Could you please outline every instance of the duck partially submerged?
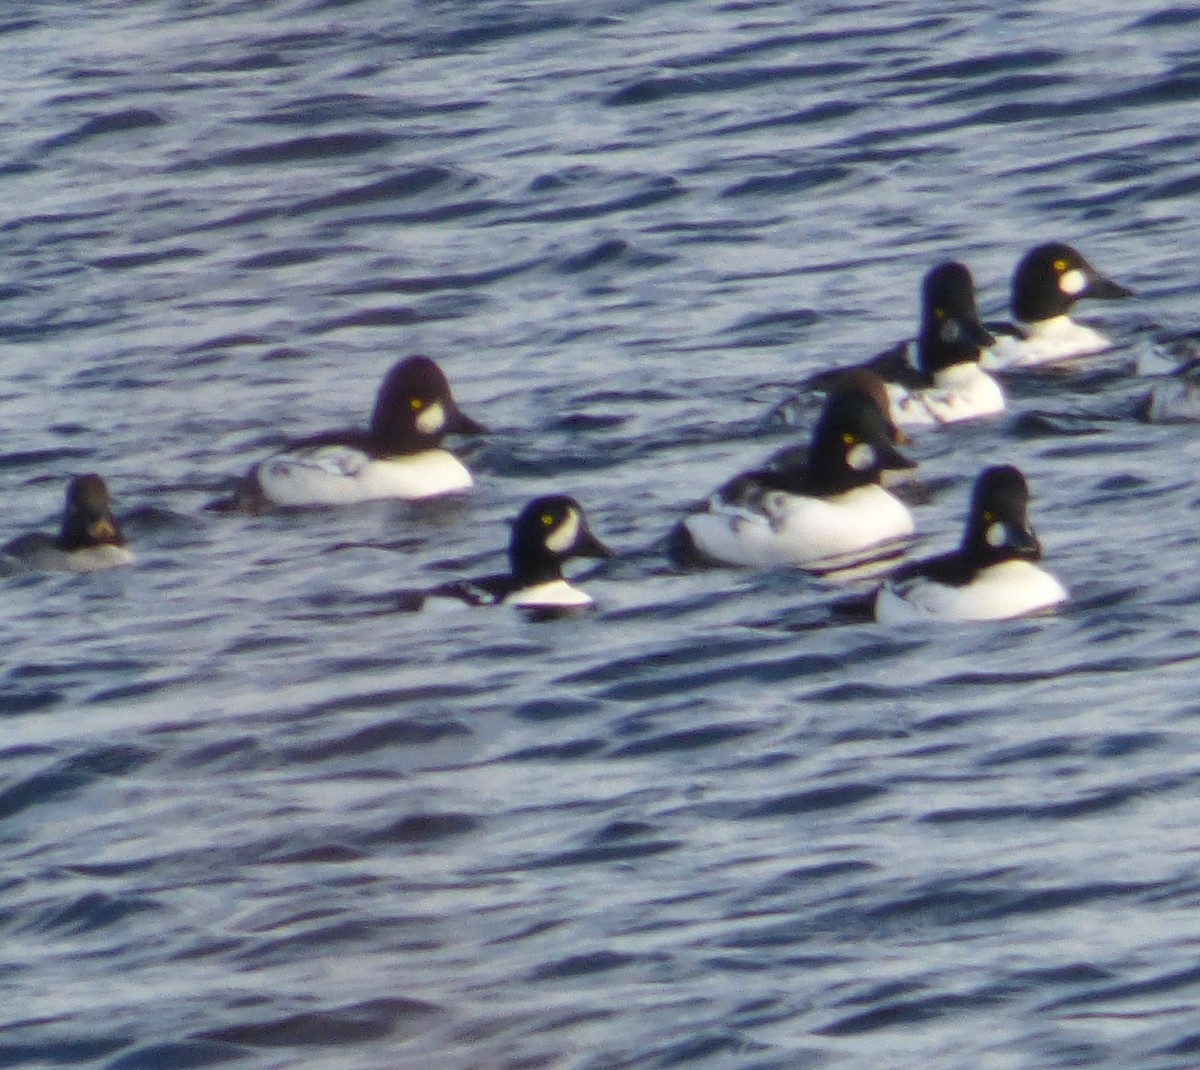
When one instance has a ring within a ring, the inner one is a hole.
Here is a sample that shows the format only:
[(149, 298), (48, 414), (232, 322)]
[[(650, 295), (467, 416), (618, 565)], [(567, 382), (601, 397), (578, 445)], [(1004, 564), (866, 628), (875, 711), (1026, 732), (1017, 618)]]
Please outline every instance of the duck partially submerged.
[(487, 429), (460, 411), (443, 372), (432, 359), (417, 355), (398, 362), (386, 375), (379, 389), (368, 429), (332, 431), (302, 439), (255, 466), (242, 493), (242, 503), (252, 508), (266, 504), (282, 506), (344, 505), (379, 499), (419, 500), (466, 490), (474, 484), (470, 473), (456, 457), (440, 447), (446, 434), (481, 434)]

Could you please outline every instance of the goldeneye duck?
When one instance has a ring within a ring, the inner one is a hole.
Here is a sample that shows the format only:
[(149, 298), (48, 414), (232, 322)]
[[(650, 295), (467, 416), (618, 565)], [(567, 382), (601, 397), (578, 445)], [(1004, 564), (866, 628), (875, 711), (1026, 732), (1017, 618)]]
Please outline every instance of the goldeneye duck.
[(708, 501), (707, 510), (685, 518), (672, 533), (669, 550), (678, 563), (747, 566), (787, 565), (817, 570), (830, 570), (861, 561), (866, 552), (913, 534), (914, 524), (908, 508), (880, 485), (883, 470), (915, 467), (892, 444), (893, 427), (880, 407), (864, 391), (850, 388), (830, 395), (817, 423), (806, 462), (789, 468), (757, 470), (740, 475), (719, 489)]
[[(1004, 411), (1006, 398), (1001, 387), (979, 364), (982, 349), (996, 341), (980, 321), (973, 278), (967, 266), (957, 262), (945, 262), (932, 268), (923, 279), (920, 331), (915, 343), (905, 342), (854, 369), (865, 367), (880, 376), (887, 386), (890, 416), (896, 425), (928, 425), (950, 423), (996, 415)], [(824, 389), (837, 388), (850, 369), (836, 369), (811, 378), (807, 385)]]
[(133, 553), (127, 548), (120, 524), (112, 512), (107, 484), (98, 474), (88, 474), (72, 479), (68, 487), (61, 527), (57, 535), (39, 532), (21, 536), (5, 545), (1, 552), (24, 568), (39, 571), (62, 571), (85, 573), (133, 562)]
[[(910, 444), (911, 439), (892, 422), (890, 415), (890, 402), (886, 384), (880, 376), (866, 366), (856, 366), (836, 371), (835, 386), (828, 388), (839, 393), (857, 390), (867, 395), (885, 416), (888, 436), (893, 444), (898, 446)], [(780, 450), (767, 461), (765, 467), (776, 469), (792, 469), (805, 465), (809, 458), (810, 442), (793, 443)], [(892, 481), (886, 472), (883, 478), (885, 484)]]
[(1156, 384), (1136, 403), (1135, 416), (1145, 422), (1157, 424), (1190, 423), (1200, 421), (1200, 358), (1194, 358), (1179, 366), (1169, 375), (1161, 376)]
[(458, 409), (445, 376), (433, 359), (413, 355), (397, 363), (385, 377), (379, 389), (369, 427), (365, 430), (332, 431), (301, 440), (257, 465), (251, 474), (244, 503), (254, 507), (267, 503), (282, 506), (342, 505), (387, 498), (418, 500), (469, 489), (473, 484), (470, 473), (456, 457), (439, 447), (447, 433), (478, 434), (487, 430)]
[(1046, 610), (1069, 599), (1064, 585), (1036, 564), (1041, 558), (1041, 546), (1026, 516), (1029, 494), (1025, 477), (1013, 466), (996, 466), (985, 469), (976, 480), (962, 544), (956, 551), (903, 565), (878, 592), (875, 605), (875, 619), (888, 624), (920, 619), (976, 621), (1006, 619)]
[(1012, 279), (1011, 312), (1015, 322), (987, 325), (1000, 337), (983, 355), (983, 367), (994, 370), (1034, 366), (1102, 352), (1112, 347), (1114, 343), (1100, 332), (1072, 320), (1069, 314), (1076, 302), (1085, 298), (1116, 299), (1134, 296), (1134, 291), (1101, 274), (1072, 246), (1059, 242), (1052, 242), (1032, 248), (1018, 263)]
[(571, 585), (563, 576), (563, 561), (569, 558), (606, 558), (614, 555), (591, 531), (582, 507), (572, 497), (559, 495), (536, 498), (526, 505), (512, 525), (509, 549), (510, 572), (445, 584), (429, 592), (427, 597), (449, 597), (476, 606), (502, 604), (536, 610), (562, 610), (593, 606), (593, 599), (585, 592)]

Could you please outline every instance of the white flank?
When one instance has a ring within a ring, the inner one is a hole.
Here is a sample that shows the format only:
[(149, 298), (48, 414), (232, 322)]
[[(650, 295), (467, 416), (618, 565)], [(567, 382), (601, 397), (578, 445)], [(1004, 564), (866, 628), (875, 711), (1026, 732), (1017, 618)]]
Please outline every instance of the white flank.
[(1068, 600), (1070, 594), (1057, 579), (1033, 563), (1022, 561), (1009, 561), (983, 569), (971, 583), (961, 587), (954, 587), (919, 578), (896, 585), (885, 585), (876, 597), (875, 618), (882, 623), (904, 623), (917, 620), (980, 621), (1009, 619), (1043, 611)]
[(1096, 354), (1112, 348), (1113, 343), (1101, 333), (1089, 327), (1076, 323), (1067, 314), (1031, 324), (1021, 323), (1016, 324), (1029, 336), (1023, 339), (1000, 334), (995, 345), (983, 351), (981, 364), (987, 370), (1002, 370), (1018, 367), (1029, 367)]
[(907, 507), (883, 488), (874, 484), (825, 499), (779, 493), (764, 498), (764, 512), (728, 507), (687, 517), (684, 524), (700, 553), (715, 561), (741, 566), (789, 565), (798, 567), (817, 566), (830, 559), (854, 554), (914, 533), (913, 519)]
[(345, 446), (322, 446), (277, 454), (260, 465), (257, 475), (264, 494), (269, 501), (282, 506), (339, 505), (386, 498), (416, 500), (468, 489), (473, 485), (470, 473), (454, 456), (443, 450), (430, 450), (395, 458), (373, 459), (358, 450)]
[(402, 457), (371, 458), (361, 451), (348, 446), (317, 446), (310, 449), (279, 453), (258, 465), (258, 481), (266, 498), (278, 505), (345, 505), (382, 498), (402, 498), (411, 501), (468, 489), (472, 484), (469, 472), (457, 458), (444, 450), (427, 450)]
[(584, 592), (573, 587), (564, 579), (556, 579), (515, 592), (505, 600), (506, 604), (519, 607), (578, 607), (592, 605), (594, 600)]
[(974, 361), (967, 361), (942, 370), (934, 376), (934, 387), (910, 392), (892, 384), (888, 387), (893, 423), (906, 426), (942, 424), (994, 416), (1004, 412), (1006, 401), (1002, 387)]

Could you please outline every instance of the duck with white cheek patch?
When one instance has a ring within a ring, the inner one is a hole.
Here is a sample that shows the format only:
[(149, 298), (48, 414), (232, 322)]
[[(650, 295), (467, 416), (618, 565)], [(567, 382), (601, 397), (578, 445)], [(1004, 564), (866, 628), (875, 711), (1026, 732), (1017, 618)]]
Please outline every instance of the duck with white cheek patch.
[(482, 434), (486, 429), (462, 413), (455, 402), (446, 377), (434, 361), (425, 356), (412, 356), (393, 366), (380, 386), (368, 429), (327, 432), (297, 442), (254, 467), (238, 504), (252, 509), (266, 505), (291, 506), (343, 505), (378, 499), (419, 500), (471, 489), (472, 475), (459, 460), (440, 446), (447, 433)]
[(1075, 322), (1069, 314), (1076, 303), (1084, 299), (1118, 299), (1133, 296), (1133, 291), (1098, 272), (1075, 248), (1060, 242), (1052, 242), (1032, 248), (1017, 265), (1012, 281), (1011, 312), (1015, 322), (987, 324), (998, 340), (983, 353), (983, 366), (990, 370), (1005, 370), (1031, 367), (1099, 353), (1112, 348), (1113, 342), (1097, 330)]
[(68, 486), (60, 531), (57, 535), (39, 532), (20, 536), (2, 548), (8, 569), (44, 571), (90, 572), (130, 563), (135, 558), (128, 548), (119, 522), (112, 512), (107, 484), (98, 474), (75, 477)]
[(571, 497), (559, 495), (536, 498), (527, 505), (513, 522), (509, 547), (510, 572), (444, 584), (428, 592), (425, 598), (450, 598), (476, 606), (502, 604), (530, 610), (566, 610), (587, 608), (593, 605), (592, 596), (572, 585), (563, 575), (563, 561), (572, 558), (609, 558), (613, 554), (590, 530), (583, 508)]
[(979, 365), (982, 348), (996, 342), (980, 321), (973, 278), (968, 268), (957, 262), (945, 262), (931, 269), (923, 280), (920, 332), (915, 342), (905, 342), (863, 364), (821, 373), (808, 379), (806, 387), (835, 390), (849, 373), (865, 368), (881, 377), (887, 387), (890, 419), (899, 426), (944, 424), (994, 416), (1004, 412), (1006, 402), (1002, 387)]
[(915, 528), (908, 508), (880, 485), (883, 470), (915, 467), (893, 445), (894, 426), (867, 393), (855, 388), (830, 395), (815, 429), (806, 462), (790, 468), (757, 470), (741, 474), (718, 490), (709, 500), (706, 511), (695, 513), (681, 522), (670, 536), (669, 553), (683, 566), (714, 564), (748, 567), (786, 565), (822, 571), (845, 567), (873, 556), (884, 545), (910, 536)]
[(1068, 593), (1061, 583), (1037, 564), (1041, 557), (1041, 546), (1027, 518), (1029, 491), (1023, 474), (1012, 465), (985, 468), (976, 481), (962, 543), (956, 551), (903, 565), (877, 593), (875, 618), (882, 623), (901, 623), (921, 619), (964, 621), (1000, 620), (1042, 612), (1068, 600)]

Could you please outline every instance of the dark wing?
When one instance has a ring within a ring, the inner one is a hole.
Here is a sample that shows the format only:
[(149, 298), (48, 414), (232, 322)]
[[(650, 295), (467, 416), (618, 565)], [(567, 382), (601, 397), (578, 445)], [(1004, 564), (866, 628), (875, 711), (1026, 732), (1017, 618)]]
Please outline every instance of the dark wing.
[(514, 582), (510, 575), (493, 575), (466, 580), (452, 581), (434, 588), (427, 592), (426, 598), (440, 597), (456, 599), (472, 606), (494, 605), (499, 603), (516, 588)]
[(806, 466), (799, 466), (755, 470), (735, 477), (720, 487), (713, 495), (723, 504), (736, 507), (755, 508), (764, 493), (774, 491), (801, 494), (811, 491), (811, 480)]
[(900, 567), (890, 576), (889, 581), (900, 589), (907, 580), (927, 579), (949, 586), (959, 587), (967, 585), (975, 577), (977, 570), (966, 561), (959, 552), (954, 551), (945, 554), (910, 562)]
[(900, 385), (909, 390), (917, 390), (929, 387), (933, 383), (932, 378), (919, 371), (913, 362), (914, 342), (904, 341), (881, 353), (863, 365), (886, 382)]
[(1008, 322), (992, 321), (984, 322), (984, 327), (994, 335), (1011, 337), (1021, 340), (1026, 340), (1030, 337), (1027, 332), (1015, 324)]

